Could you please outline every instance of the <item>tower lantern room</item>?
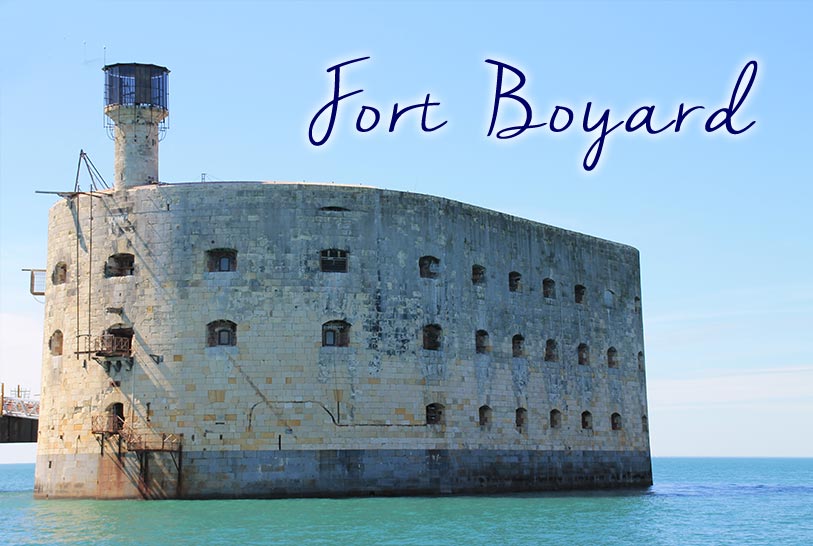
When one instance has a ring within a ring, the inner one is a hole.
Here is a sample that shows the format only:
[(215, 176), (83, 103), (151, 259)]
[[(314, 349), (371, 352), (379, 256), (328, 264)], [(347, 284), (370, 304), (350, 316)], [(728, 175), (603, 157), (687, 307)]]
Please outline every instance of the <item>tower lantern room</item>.
[(105, 97), (104, 112), (107, 118), (106, 123), (110, 136), (115, 142), (115, 188), (120, 189), (149, 184), (158, 183), (158, 144), (165, 132), (168, 114), (168, 69), (157, 65), (134, 63), (118, 63), (105, 66)]

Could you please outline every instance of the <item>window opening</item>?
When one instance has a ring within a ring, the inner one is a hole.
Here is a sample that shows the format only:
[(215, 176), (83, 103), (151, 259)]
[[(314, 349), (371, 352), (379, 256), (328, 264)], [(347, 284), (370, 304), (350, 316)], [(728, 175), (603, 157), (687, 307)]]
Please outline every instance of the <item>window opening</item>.
[(481, 285), (485, 283), (486, 279), (486, 269), (482, 266), (476, 264), (472, 266), (472, 283), (475, 285)]
[(223, 249), (214, 249), (207, 251), (207, 268), (209, 272), (223, 272), (236, 271), (237, 261), (237, 251), (233, 249)]
[(105, 264), (105, 277), (114, 277), (129, 276), (134, 274), (134, 258), (133, 254), (123, 253), (111, 255)]
[(476, 353), (480, 354), (484, 354), (489, 352), (489, 337), (488, 333), (484, 330), (478, 330), (475, 334), (475, 339)]
[(524, 356), (524, 337), (519, 334), (512, 336), (512, 357), (520, 357)]
[(348, 268), (348, 253), (346, 250), (336, 249), (328, 249), (320, 251), (320, 269), (324, 272), (347, 272)]
[(434, 403), (426, 406), (426, 424), (429, 425), (442, 424), (444, 420), (444, 406), (438, 403)]
[(581, 416), (581, 425), (582, 429), (592, 429), (592, 414), (588, 411), (584, 411)]
[(643, 371), (644, 369), (644, 356), (643, 352), (639, 351), (637, 355), (638, 367), (639, 371)]
[(436, 324), (431, 324), (423, 327), (423, 348), (429, 350), (440, 350), (441, 346), (441, 342), (442, 330), (440, 326)]
[(522, 432), (526, 424), (527, 420), (527, 410), (524, 408), (517, 408), (515, 412), (515, 425), (518, 430)]
[(543, 279), (543, 297), (552, 299), (556, 297), (555, 294), (555, 281), (549, 278)]
[(421, 278), (437, 278), (439, 272), (440, 260), (433, 256), (424, 256), (419, 259), (419, 270)]
[(559, 359), (558, 354), (558, 346), (557, 342), (553, 339), (547, 339), (546, 344), (544, 360), (550, 362), (558, 362)]
[(585, 303), (584, 302), (586, 291), (586, 287), (582, 285), (575, 285), (574, 290), (575, 303), (581, 304)]
[(133, 328), (121, 325), (117, 325), (109, 328), (98, 338), (95, 347), (97, 356), (116, 357), (128, 357), (132, 355)]
[(648, 432), (648, 419), (646, 415), (643, 415), (642, 418), (642, 431), (644, 432)]
[(236, 346), (236, 323), (226, 320), (217, 320), (207, 324), (207, 346), (211, 347), (220, 346)]
[(52, 284), (57, 285), (66, 283), (67, 279), (67, 264), (63, 262), (58, 262), (54, 268), (52, 276)]
[(51, 356), (59, 356), (63, 354), (63, 334), (60, 330), (56, 330), (52, 335), (49, 340), (49, 348)]
[(581, 343), (578, 347), (578, 365), (589, 365), (590, 358), (589, 357), (589, 348), (587, 344)]
[(611, 368), (615, 368), (619, 366), (618, 353), (614, 347), (610, 347), (607, 351), (607, 365)]
[(349, 342), (350, 324), (344, 321), (330, 321), (322, 324), (322, 342), (323, 346), (332, 346), (345, 347), (349, 346)]
[(611, 429), (616, 431), (622, 429), (622, 425), (621, 416), (619, 413), (613, 413), (611, 416)]
[(521, 291), (521, 274), (517, 272), (509, 272), (509, 291), (513, 292), (517, 292)]
[(482, 427), (487, 425), (491, 422), (492, 414), (492, 409), (488, 405), (484, 405), (479, 408), (478, 412), (479, 424)]
[(549, 420), (551, 429), (557, 429), (561, 428), (561, 413), (558, 409), (554, 409), (550, 411)]

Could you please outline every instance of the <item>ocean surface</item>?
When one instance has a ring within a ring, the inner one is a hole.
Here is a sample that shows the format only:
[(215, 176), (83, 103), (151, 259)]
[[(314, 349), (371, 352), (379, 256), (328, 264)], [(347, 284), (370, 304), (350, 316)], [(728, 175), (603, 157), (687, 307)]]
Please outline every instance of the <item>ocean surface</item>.
[(642, 491), (485, 496), (272, 500), (186, 501), (100, 501), (66, 500), (37, 501), (33, 500), (34, 464), (0, 465), (0, 544), (102, 544), (106, 545), (147, 544), (239, 545), (244, 544), (417, 545), (531, 545), (536, 544), (581, 545), (648, 544), (658, 545), (761, 544), (813, 545), (813, 459), (740, 459), (654, 458), (654, 487)]

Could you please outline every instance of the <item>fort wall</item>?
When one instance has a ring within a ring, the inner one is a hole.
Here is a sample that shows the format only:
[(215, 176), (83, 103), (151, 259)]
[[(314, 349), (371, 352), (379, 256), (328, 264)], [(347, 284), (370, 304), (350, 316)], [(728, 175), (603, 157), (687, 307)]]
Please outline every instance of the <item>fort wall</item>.
[[(42, 393), (35, 491), (38, 497), (253, 497), (373, 494), (491, 492), (651, 484), (638, 252), (630, 247), (441, 198), (355, 186), (260, 183), (209, 183), (142, 186), (73, 197), (59, 202), (50, 209)], [(132, 337), (125, 356), (104, 344), (104, 335)], [(122, 418), (121, 431), (98, 426), (104, 416)]]

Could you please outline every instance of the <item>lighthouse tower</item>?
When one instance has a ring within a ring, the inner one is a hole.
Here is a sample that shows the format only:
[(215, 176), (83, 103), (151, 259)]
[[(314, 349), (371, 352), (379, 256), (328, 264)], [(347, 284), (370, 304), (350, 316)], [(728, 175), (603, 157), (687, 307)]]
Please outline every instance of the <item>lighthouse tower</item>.
[(157, 65), (133, 63), (118, 63), (105, 66), (105, 101), (104, 112), (107, 118), (106, 123), (115, 144), (115, 189), (121, 189), (158, 183), (158, 145), (166, 130), (168, 83), (169, 69)]

